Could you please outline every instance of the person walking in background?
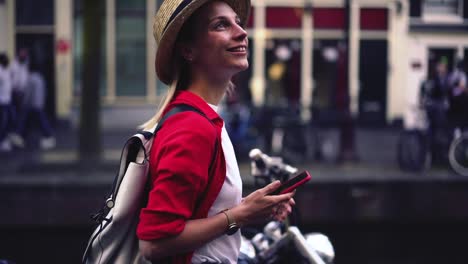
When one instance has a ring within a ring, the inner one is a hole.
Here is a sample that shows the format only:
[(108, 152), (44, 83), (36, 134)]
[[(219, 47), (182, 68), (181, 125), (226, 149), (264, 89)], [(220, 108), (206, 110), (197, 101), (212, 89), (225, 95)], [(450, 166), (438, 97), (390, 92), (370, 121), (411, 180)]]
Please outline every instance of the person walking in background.
[(249, 16), (250, 0), (230, 0), (220, 1), (198, 0), (187, 1), (175, 0), (164, 0), (155, 18), (154, 33), (158, 46), (156, 57), (156, 71), (158, 78), (169, 86), (166, 98), (155, 116), (144, 125), (145, 129), (152, 129), (162, 116), (179, 104), (191, 105), (204, 115), (190, 111), (177, 114), (167, 119), (155, 138), (150, 152), (149, 195), (147, 204), (141, 211), (137, 231), (142, 256), (152, 262), (171, 263), (237, 263), (240, 250), (241, 235), (238, 229), (244, 225), (271, 219), (284, 220), (291, 211), (293, 193), (278, 195), (269, 194), (281, 185), (279, 180), (256, 191), (242, 199), (242, 181), (233, 147), (222, 120), (217, 111), (218, 105), (228, 89), (233, 89), (232, 76), (248, 68), (247, 52), (248, 48), (247, 33), (243, 27)]
[[(20, 117), (26, 115), (26, 110), (24, 98), (27, 84), (28, 80), (28, 74), (29, 72), (28, 67), (29, 61), (28, 50), (24, 48), (19, 50), (16, 58), (12, 62), (10, 66), (10, 71), (12, 90), (12, 104), (11, 108), (13, 120), (12, 121), (12, 125), (15, 131), (18, 127), (22, 127), (25, 125), (20, 123), (25, 121)], [(9, 140), (17, 147), (24, 148), (24, 142), (23, 138), (13, 131), (8, 135)]]
[(460, 128), (468, 127), (468, 97), (467, 80), (467, 76), (464, 70), (464, 62), (462, 59), (458, 59), (454, 69), (451, 73), (449, 78), (450, 86), (450, 92), (449, 96), (450, 100), (449, 114), (449, 118), (451, 126), (454, 129), (455, 133), (461, 133)]
[(7, 134), (11, 126), (11, 108), (12, 88), (11, 79), (10, 73), (8, 68), (9, 62), (7, 55), (3, 53), (0, 53), (0, 152), (6, 152), (11, 151), (12, 147), (10, 142), (7, 138)]
[(428, 79), (423, 84), (421, 88), (421, 95), (422, 103), (425, 107), (429, 122), (429, 133), (433, 134), (436, 130), (447, 125), (447, 113), (449, 106), (449, 97), (450, 89), (449, 74), (447, 68), (447, 59), (443, 56), (436, 64), (431, 71)]
[(41, 149), (50, 149), (55, 147), (56, 143), (55, 137), (53, 135), (53, 130), (45, 112), (45, 108), (46, 90), (44, 77), (40, 72), (36, 63), (31, 62), (28, 66), (27, 80), (25, 90), (24, 88), (23, 111), (18, 116), (18, 120), (15, 132), (10, 135), (11, 142), (19, 147), (24, 147), (25, 143), (24, 139), (29, 132), (34, 130), (35, 125), (39, 127), (40, 137), (39, 145)]

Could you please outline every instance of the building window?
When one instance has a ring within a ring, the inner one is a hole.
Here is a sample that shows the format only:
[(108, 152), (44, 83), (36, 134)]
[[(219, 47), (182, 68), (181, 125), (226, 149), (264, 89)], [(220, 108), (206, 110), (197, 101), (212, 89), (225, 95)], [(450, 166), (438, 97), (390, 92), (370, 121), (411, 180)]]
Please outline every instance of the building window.
[(16, 25), (20, 26), (27, 25), (53, 25), (54, 21), (54, 0), (43, 0), (39, 1), (35, 0), (16, 0), (16, 8), (15, 13), (16, 21)]
[(116, 3), (116, 91), (117, 96), (146, 96), (146, 6), (146, 0), (117, 0)]
[[(83, 41), (84, 34), (83, 29), (83, 15), (82, 0), (74, 0), (74, 11), (73, 34), (74, 34), (73, 43), (72, 47), (73, 47), (74, 78), (73, 93), (74, 96), (80, 96), (82, 91), (82, 73)], [(107, 77), (106, 70), (106, 38), (107, 34), (105, 25), (106, 21), (105, 9), (105, 5), (101, 5), (103, 9), (101, 19), (101, 40), (100, 61), (100, 74), (99, 87), (101, 96), (106, 96), (106, 86), (107, 82), (106, 77)]]
[(454, 21), (453, 19), (463, 19), (463, 1), (459, 0), (426, 0), (422, 2), (423, 16), (425, 20), (432, 20), (438, 22), (450, 22)]

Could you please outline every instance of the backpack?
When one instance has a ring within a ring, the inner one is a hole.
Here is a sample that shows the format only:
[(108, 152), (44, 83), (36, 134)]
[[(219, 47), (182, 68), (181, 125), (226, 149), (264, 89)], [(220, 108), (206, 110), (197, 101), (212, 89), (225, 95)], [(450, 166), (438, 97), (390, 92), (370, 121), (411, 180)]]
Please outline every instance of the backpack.
[[(149, 155), (153, 140), (157, 133), (162, 127), (165, 121), (170, 117), (175, 114), (187, 111), (193, 111), (207, 118), (201, 111), (189, 105), (181, 104), (176, 106), (164, 115), (159, 122), (153, 132), (149, 131), (143, 131), (136, 134), (129, 138), (125, 144), (122, 151), (119, 171), (114, 180), (111, 191), (107, 198), (103, 207), (100, 211), (91, 217), (98, 224), (89, 240), (82, 259), (82, 263), (130, 263), (150, 263), (140, 255), (139, 250), (138, 239), (136, 235), (136, 230), (138, 222), (140, 209), (144, 206), (147, 198), (148, 192), (147, 186), (149, 170)], [(217, 143), (215, 143), (215, 151), (210, 166), (210, 173), (217, 151)]]

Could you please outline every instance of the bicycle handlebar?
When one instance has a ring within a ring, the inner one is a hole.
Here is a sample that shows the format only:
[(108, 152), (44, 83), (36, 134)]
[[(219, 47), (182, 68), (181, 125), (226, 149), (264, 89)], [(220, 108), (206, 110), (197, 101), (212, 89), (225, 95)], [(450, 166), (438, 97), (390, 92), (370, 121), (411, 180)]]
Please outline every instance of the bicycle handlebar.
[(259, 149), (253, 149), (249, 152), (249, 156), (251, 160), (251, 167), (252, 169), (251, 174), (255, 177), (262, 177), (271, 179), (274, 178), (278, 178), (291, 175), (297, 172), (298, 169), (283, 162), (282, 158), (278, 157), (271, 157), (264, 153)]

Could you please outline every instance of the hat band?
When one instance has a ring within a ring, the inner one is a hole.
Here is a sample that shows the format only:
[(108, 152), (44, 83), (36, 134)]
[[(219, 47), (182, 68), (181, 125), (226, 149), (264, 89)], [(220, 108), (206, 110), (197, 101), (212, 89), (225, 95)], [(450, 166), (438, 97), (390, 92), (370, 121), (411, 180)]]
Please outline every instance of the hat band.
[(192, 2), (192, 0), (183, 0), (176, 9), (171, 16), (166, 24), (164, 28), (164, 32), (168, 26), (174, 19), (186, 6)]

